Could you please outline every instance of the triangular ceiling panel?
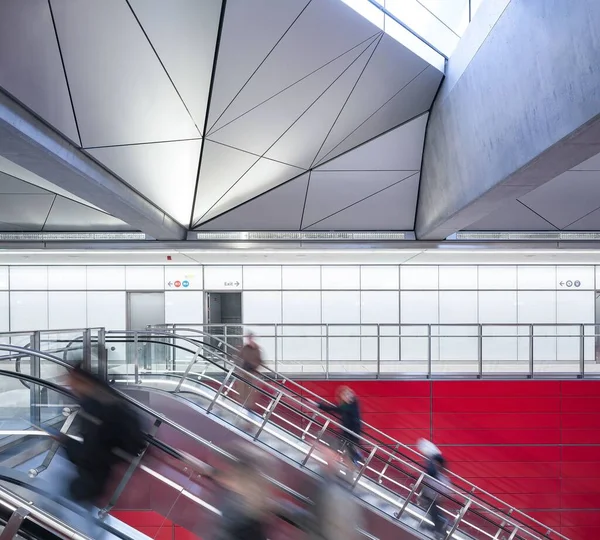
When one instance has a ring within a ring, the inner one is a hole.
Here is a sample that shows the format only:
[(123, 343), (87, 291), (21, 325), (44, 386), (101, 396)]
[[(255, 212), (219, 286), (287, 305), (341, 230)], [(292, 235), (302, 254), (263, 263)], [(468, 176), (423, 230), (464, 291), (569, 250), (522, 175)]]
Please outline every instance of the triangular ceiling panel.
[(209, 128), (216, 122), (230, 103), (288, 29), (311, 0), (255, 0), (227, 0), (224, 19), (209, 112)]
[(378, 29), (360, 15), (338, 0), (312, 0), (274, 49), (260, 66), (215, 125), (216, 129), (231, 121), (260, 103), (311, 73), (320, 67), (379, 33)]
[(429, 110), (442, 79), (443, 75), (433, 67), (428, 67), (393, 98), (382, 107), (329, 153), (321, 159), (320, 163), (333, 158), (352, 148), (410, 120)]
[(55, 231), (67, 232), (68, 231), (109, 231), (132, 230), (132, 228), (127, 224), (110, 215), (61, 197), (56, 197), (45, 223), (43, 230), (48, 232)]
[(465, 230), (480, 231), (541, 231), (556, 230), (552, 225), (522, 204), (516, 200), (514, 200), (504, 204), (497, 210), (465, 228)]
[(0, 86), (16, 98), (78, 145), (80, 144), (57, 41), (52, 22), (49, 3), (45, 1), (0, 1)]
[(222, 213), (238, 205), (299, 175), (303, 170), (291, 166), (263, 158), (250, 168), (235, 184), (231, 186), (206, 214), (201, 219), (203, 222), (213, 218)]
[(369, 45), (369, 41), (343, 55), (326, 65), (321, 69), (302, 80), (230, 123), (208, 135), (208, 139), (250, 152), (262, 155), (307, 111), (316, 100), (320, 98), (353, 63)]
[(6, 174), (0, 171), (0, 195), (11, 194), (24, 194), (47, 195), (52, 195), (51, 193), (38, 187)]
[(317, 170), (396, 170), (420, 170), (422, 158), (423, 146), (428, 113), (417, 118), (362, 145), (320, 166)]
[(179, 0), (175, 2), (166, 2), (162, 0), (128, 0), (158, 54), (174, 84), (191, 114), (198, 128), (202, 130), (204, 125), (221, 9), (221, 0)]
[(88, 152), (140, 193), (155, 203), (163, 210), (181, 224), (188, 225), (191, 214), (196, 180), (201, 140), (175, 142), (99, 148)]
[(427, 67), (427, 63), (407, 48), (401, 45), (388, 35), (384, 35), (375, 52), (334, 127), (320, 153), (318, 160), (322, 159), (346, 137), (356, 129), (382, 106), (391, 99)]
[(588, 213), (600, 206), (600, 171), (568, 171), (521, 197), (520, 200), (535, 212), (542, 216), (559, 229), (566, 227)]
[(40, 231), (56, 197), (54, 194), (3, 194), (0, 197), (0, 230), (5, 231)]
[(231, 186), (258, 161), (259, 157), (233, 148), (206, 140), (202, 153), (202, 160), (199, 175), (197, 192), (194, 207), (193, 223), (198, 222)]
[(308, 230), (413, 230), (415, 213), (419, 182), (419, 175), (415, 175), (361, 201), (305, 229)]
[(45, 191), (60, 195), (64, 197), (75, 201), (93, 208), (98, 208), (93, 205), (79, 198), (64, 190), (24, 168), (7, 159), (0, 155), (0, 172), (4, 172), (6, 174), (38, 187)]
[(572, 170), (593, 171), (600, 171), (600, 154), (598, 154), (593, 157), (585, 161), (577, 166), (572, 168)]
[(304, 213), (302, 227), (305, 228), (367, 197), (409, 177), (417, 174), (417, 172), (377, 171), (341, 171), (321, 172), (314, 170), (311, 175)]
[(104, 0), (100, 2), (52, 2), (53, 12), (83, 145), (89, 147), (165, 141), (194, 138), (200, 134), (127, 3), (121, 0)]
[(584, 216), (564, 229), (564, 230), (569, 231), (600, 231), (600, 208), (598, 208)]
[(223, 231), (232, 230), (299, 230), (305, 194), (307, 188), (308, 172), (301, 176), (229, 211), (201, 226), (199, 230), (219, 230)]
[(267, 153), (266, 157), (308, 169), (312, 165), (328, 133), (333, 126), (354, 86), (360, 77), (375, 47), (378, 40), (373, 40), (369, 46), (363, 52), (292, 127), (285, 134)]

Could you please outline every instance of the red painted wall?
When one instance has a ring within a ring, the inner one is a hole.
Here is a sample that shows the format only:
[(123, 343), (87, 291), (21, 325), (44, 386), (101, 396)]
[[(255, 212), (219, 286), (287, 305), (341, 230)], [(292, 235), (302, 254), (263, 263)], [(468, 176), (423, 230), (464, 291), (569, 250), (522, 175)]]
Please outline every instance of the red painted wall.
[(158, 540), (201, 540), (200, 538), (181, 527), (177, 526), (156, 512), (143, 510), (118, 510), (111, 512), (111, 515), (120, 520), (153, 539)]
[(429, 438), (442, 449), (454, 472), (574, 540), (597, 540), (600, 536), (600, 381), (346, 381), (301, 381), (304, 388), (333, 401), (336, 386), (347, 384), (355, 390), (361, 400), (364, 421), (405, 444), (414, 445), (419, 437)]

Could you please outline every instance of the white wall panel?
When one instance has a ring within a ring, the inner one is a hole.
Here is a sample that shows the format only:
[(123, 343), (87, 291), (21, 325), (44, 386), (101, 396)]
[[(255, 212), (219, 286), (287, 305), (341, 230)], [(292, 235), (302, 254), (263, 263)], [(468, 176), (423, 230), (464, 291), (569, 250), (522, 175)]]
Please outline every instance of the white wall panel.
[(284, 291), (282, 296), (283, 302), (283, 323), (288, 324), (304, 324), (321, 323), (321, 293), (318, 291), (302, 292), (290, 291)]
[(386, 323), (397, 324), (399, 321), (399, 291), (361, 291), (361, 321), (363, 324), (372, 323)]
[(359, 287), (362, 289), (395, 290), (399, 289), (399, 266), (362, 266), (360, 272), (361, 283)]
[(478, 283), (476, 266), (439, 266), (439, 289), (469, 290), (473, 290), (477, 289)]
[[(544, 323), (554, 325), (556, 321), (557, 310), (556, 297), (556, 291), (518, 291), (518, 322), (527, 324)], [(544, 362), (556, 360), (556, 326), (534, 326), (534, 360)], [(529, 356), (529, 338), (519, 338), (518, 360), (527, 360)], [(529, 327), (520, 327), (519, 336), (528, 335)]]
[(323, 323), (360, 324), (360, 291), (323, 291), (322, 296), (322, 319)]
[(478, 271), (478, 285), (479, 289), (488, 289), (513, 290), (517, 289), (517, 266), (479, 266)]
[(205, 290), (213, 290), (217, 291), (230, 289), (234, 290), (243, 288), (243, 275), (241, 266), (204, 266), (204, 286)]
[(124, 330), (126, 327), (126, 293), (123, 291), (106, 291), (102, 292), (94, 291), (87, 291), (87, 325), (90, 327), (104, 327), (110, 330)]
[(204, 311), (203, 306), (203, 291), (165, 291), (165, 322), (173, 324), (189, 323), (190, 324), (202, 324)]
[[(478, 358), (478, 330), (476, 326), (439, 326), (439, 332), (442, 337), (439, 338), (440, 356), (440, 361), (460, 361), (465, 363), (460, 369), (468, 371), (477, 369), (476, 362)], [(471, 325), (477, 323), (478, 313), (477, 305), (478, 300), (476, 291), (439, 291), (439, 324), (455, 324), (460, 325), (467, 324)]]
[(86, 272), (86, 266), (48, 266), (48, 286), (49, 290), (86, 290), (87, 285)]
[[(203, 271), (202, 266), (197, 265), (195, 266), (165, 266), (164, 287), (167, 290), (203, 290)], [(177, 287), (177, 282), (179, 282), (179, 287)]]
[[(500, 362), (513, 362), (517, 357), (518, 340), (517, 335), (517, 291), (480, 291), (478, 298), (478, 314), (479, 322), (485, 325), (482, 329), (482, 356), (484, 372), (491, 370), (495, 370), (495, 366)], [(512, 326), (489, 326), (495, 324), (512, 324)], [(516, 267), (513, 274), (516, 282)]]
[(6, 332), (10, 331), (10, 323), (9, 300), (9, 292), (0, 292), (0, 332)]
[(0, 290), (8, 290), (9, 288), (9, 268), (5, 266), (4, 267), (0, 267)]
[(478, 322), (484, 324), (498, 324), (502, 323), (517, 324), (517, 291), (480, 291), (478, 294)]
[(87, 266), (87, 290), (125, 290), (125, 266)]
[(243, 269), (244, 290), (261, 289), (271, 289), (278, 290), (282, 288), (282, 270), (280, 266), (245, 266)]
[(86, 291), (70, 291), (66, 292), (50, 291), (48, 294), (48, 325), (49, 329), (72, 329), (81, 328), (87, 319)]
[(322, 289), (343, 289), (356, 290), (360, 288), (360, 267), (356, 266), (322, 266)]
[(557, 323), (561, 323), (592, 324), (595, 322), (595, 291), (557, 291), (556, 295), (557, 305)]
[[(273, 324), (277, 324), (282, 322), (282, 293), (278, 291), (244, 291), (242, 296), (243, 320), (244, 324), (254, 324), (258, 323)], [(273, 333), (273, 328), (270, 328), (268, 332)]]
[(17, 331), (44, 330), (48, 329), (48, 295), (47, 291), (36, 291), (32, 292), (10, 292), (10, 323), (11, 331)]
[[(404, 327), (402, 330), (401, 349), (403, 359), (423, 361), (423, 368), (427, 359), (429, 346), (427, 334), (428, 330), (427, 325), (439, 323), (439, 291), (402, 291), (400, 296), (401, 310), (401, 324), (418, 324), (419, 326)], [(439, 354), (439, 340), (435, 338), (430, 341), (432, 358), (437, 358)], [(434, 327), (433, 332), (437, 331)]]
[(437, 266), (416, 266), (409, 265), (400, 267), (400, 286), (402, 290), (437, 290), (439, 285), (438, 268)]
[(164, 266), (126, 266), (126, 288), (128, 291), (143, 290), (164, 290)]
[(321, 289), (321, 268), (318, 266), (282, 266), (282, 288), (290, 290)]
[(595, 283), (594, 266), (558, 266), (556, 279), (557, 283), (556, 288), (560, 290), (580, 289), (593, 290), (595, 287)]
[[(283, 329), (284, 336), (293, 336), (283, 338), (282, 358), (293, 363), (288, 368), (293, 370), (298, 367), (294, 363), (308, 361), (320, 361), (322, 357), (323, 338), (319, 337), (301, 337), (305, 336), (322, 336), (322, 326), (316, 326), (308, 327), (304, 326), (290, 326)], [(283, 313), (283, 324), (300, 324), (321, 323), (321, 291), (306, 291), (302, 292), (292, 291), (284, 291), (282, 295)], [(307, 367), (309, 372), (314, 368)]]
[(519, 266), (517, 270), (518, 272), (518, 288), (521, 290), (530, 290), (545, 289), (552, 290), (557, 288), (556, 271), (556, 266)]
[[(282, 323), (282, 293), (279, 291), (244, 291), (242, 299), (243, 317), (242, 319), (246, 328), (255, 334), (255, 339), (262, 349), (263, 356), (263, 360), (273, 365), (276, 358), (276, 353), (281, 350), (282, 344), (282, 339), (277, 337), (277, 348), (275, 345), (275, 324)], [(278, 335), (282, 334), (281, 329), (277, 329)], [(243, 278), (247, 279), (246, 274)]]
[(46, 266), (10, 266), (10, 290), (48, 290), (48, 272)]

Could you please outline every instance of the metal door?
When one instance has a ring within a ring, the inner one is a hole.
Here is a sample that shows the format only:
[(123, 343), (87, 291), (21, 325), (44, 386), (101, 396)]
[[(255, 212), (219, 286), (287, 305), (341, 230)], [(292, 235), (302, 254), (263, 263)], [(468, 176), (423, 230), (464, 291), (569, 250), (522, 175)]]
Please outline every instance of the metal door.
[[(127, 315), (127, 330), (134, 331), (136, 330), (145, 331), (149, 325), (165, 324), (165, 300), (163, 292), (128, 292)], [(159, 349), (164, 349), (164, 345), (146, 341), (143, 334), (139, 336), (136, 344), (129, 344), (127, 356), (128, 363), (147, 368), (151, 368), (153, 356), (159, 357)]]

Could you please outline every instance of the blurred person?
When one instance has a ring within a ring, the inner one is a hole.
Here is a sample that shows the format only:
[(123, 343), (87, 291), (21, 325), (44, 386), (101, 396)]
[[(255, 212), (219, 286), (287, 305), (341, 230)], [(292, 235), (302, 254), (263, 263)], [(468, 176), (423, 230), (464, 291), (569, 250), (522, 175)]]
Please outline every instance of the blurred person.
[(222, 519), (213, 540), (267, 540), (267, 533), (273, 507), (270, 497), (270, 486), (263, 473), (270, 461), (266, 453), (250, 443), (246, 442), (240, 442), (230, 451), (234, 459), (223, 470), (206, 466), (201, 471), (203, 475), (217, 484), (223, 490), (219, 508), (222, 514)]
[(348, 456), (354, 465), (358, 465), (361, 454), (358, 448), (360, 435), (362, 430), (362, 423), (359, 402), (354, 392), (347, 386), (341, 386), (336, 390), (338, 405), (332, 405), (322, 402), (318, 404), (318, 408), (326, 412), (336, 415), (345, 430), (339, 435), (344, 439)]
[[(239, 352), (239, 367), (246, 372), (257, 377), (259, 376), (259, 369), (263, 364), (262, 353), (260, 348), (254, 339), (254, 333), (248, 332), (245, 343)], [(252, 385), (256, 385), (257, 380), (250, 377), (246, 380), (245, 373), (241, 372), (238, 387), (238, 391), (241, 403), (248, 413), (254, 412), (254, 389)]]
[(310, 498), (314, 502), (309, 511), (301, 509), (293, 504), (280, 504), (276, 514), (306, 532), (311, 540), (357, 540), (361, 537), (359, 531), (363, 521), (361, 505), (349, 490), (351, 476), (344, 468), (336, 451), (324, 444), (320, 443), (315, 453), (316, 458), (323, 463), (319, 468), (320, 477)]
[(80, 408), (76, 418), (78, 423), (80, 440), (62, 434), (59, 439), (64, 446), (68, 457), (75, 467), (76, 473), (69, 486), (70, 497), (83, 506), (90, 507), (104, 494), (112, 475), (113, 468), (120, 460), (119, 454), (137, 455), (143, 447), (144, 438), (137, 415), (123, 399), (109, 386), (98, 378), (77, 365), (68, 374), (68, 385), (79, 400)]
[(442, 514), (440, 493), (442, 495), (449, 493), (450, 480), (445, 473), (446, 467), (446, 462), (440, 450), (432, 443), (422, 438), (418, 443), (418, 448), (425, 456), (427, 460), (425, 467), (426, 472), (429, 477), (425, 479), (425, 485), (422, 491), (422, 500), (428, 511), (427, 517), (429, 517), (433, 523), (434, 538), (445, 538), (445, 530), (448, 523)]

